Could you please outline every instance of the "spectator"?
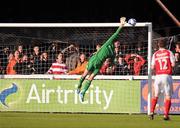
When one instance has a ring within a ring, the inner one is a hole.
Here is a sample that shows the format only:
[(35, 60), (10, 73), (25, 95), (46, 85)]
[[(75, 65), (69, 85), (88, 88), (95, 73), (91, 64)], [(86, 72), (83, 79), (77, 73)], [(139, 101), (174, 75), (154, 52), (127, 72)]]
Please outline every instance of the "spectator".
[(123, 55), (122, 54), (119, 47), (116, 47), (115, 50), (115, 56), (118, 57), (119, 55)]
[(39, 74), (40, 60), (40, 54), (41, 56), (39, 49), (39, 47), (38, 46), (34, 46), (33, 51), (33, 52), (30, 56), (30, 62), (33, 63), (34, 71), (35, 74)]
[(140, 45), (139, 43), (136, 49), (136, 52), (135, 53), (146, 58), (147, 56), (147, 50), (146, 52), (144, 46), (143, 48), (143, 43), (142, 41)]
[[(132, 62), (133, 66), (134, 75), (139, 75), (141, 70), (141, 67), (144, 65), (145, 61), (143, 57), (139, 55), (135, 54), (130, 54), (126, 56), (125, 59), (128, 65), (130, 65)], [(133, 60), (129, 59), (132, 58), (133, 58)]]
[(14, 55), (12, 59), (10, 57), (9, 62), (6, 69), (6, 73), (10, 75), (12, 75), (16, 74), (16, 71), (14, 69), (15, 64), (18, 62), (19, 62), (19, 53), (20, 52), (16, 51), (15, 50)]
[(21, 62), (16, 63), (15, 67), (14, 65), (14, 69), (15, 69), (17, 74), (29, 75), (32, 74), (33, 70), (32, 62), (31, 64), (28, 60), (28, 56), (27, 55), (23, 55), (22, 60)]
[(96, 51), (97, 51), (101, 48), (101, 44), (97, 44), (96, 47)]
[(48, 70), (50, 66), (50, 63), (48, 59), (48, 55), (47, 52), (43, 52), (41, 56), (40, 57), (39, 67), (35, 70), (37, 71), (36, 74), (45, 74)]
[(118, 58), (121, 54), (122, 56), (122, 52), (120, 48), (117, 44), (121, 44), (120, 43), (119, 41), (116, 41), (114, 42), (115, 46), (115, 52), (114, 63), (118, 63)]
[(122, 55), (122, 52), (118, 44), (120, 44), (120, 42), (118, 41), (116, 41), (114, 42), (115, 46), (115, 52), (116, 56)]
[(123, 57), (121, 56), (118, 57), (118, 62), (116, 63), (115, 70), (115, 75), (128, 75), (129, 73), (129, 71), (127, 63), (125, 62)]
[(39, 49), (39, 47), (37, 46), (36, 45), (33, 49), (33, 53), (31, 54), (31, 58), (33, 58), (34, 62), (35, 63), (39, 61), (40, 59), (41, 52), (40, 54)]
[(180, 53), (180, 42), (177, 42), (176, 45), (175, 51), (176, 53)]
[(175, 64), (174, 71), (174, 75), (180, 75), (180, 53), (178, 52), (176, 52), (175, 55)]
[(96, 52), (92, 53), (94, 54), (101, 48), (101, 44), (97, 44), (96, 47)]
[(0, 73), (5, 74), (6, 74), (6, 68), (8, 64), (8, 59), (10, 52), (9, 53), (9, 48), (8, 47), (4, 47), (2, 53), (0, 53), (0, 57), (1, 63), (2, 72)]
[(66, 56), (66, 63), (68, 70), (69, 71), (70, 71), (76, 68), (78, 63), (79, 57), (79, 47), (74, 45), (75, 44), (71, 44), (71, 45), (63, 50), (62, 49), (62, 53)]
[(59, 52), (60, 52), (60, 48), (58, 46), (58, 41), (53, 41), (49, 47), (48, 49), (49, 61), (52, 63), (56, 61), (56, 58)]
[(13, 53), (10, 53), (8, 57), (8, 64), (14, 57)]
[(78, 75), (84, 74), (83, 73), (85, 70), (87, 63), (86, 57), (84, 53), (81, 54), (79, 59), (80, 59), (78, 64), (76, 68), (73, 70), (68, 72), (70, 73), (67, 74), (71, 75), (75, 74)]
[[(140, 41), (138, 45), (135, 53), (141, 56), (146, 59), (147, 59), (147, 54), (148, 56), (147, 52), (147, 48), (146, 48), (144, 44), (143, 46), (144, 42), (141, 41), (141, 43)], [(144, 69), (143, 73), (141, 69), (139, 76), (140, 75), (147, 75), (147, 68), (148, 70), (147, 64), (148, 66), (147, 62), (147, 60), (142, 66), (141, 68)], [(154, 48), (155, 51), (158, 50), (158, 46), (156, 47), (155, 45)]]
[(67, 72), (67, 67), (65, 63), (63, 61), (63, 54), (61, 53), (59, 53), (57, 57), (56, 62), (53, 63), (47, 73), (50, 74), (60, 74), (60, 75), (68, 73)]
[(100, 70), (100, 74), (105, 75), (112, 75), (114, 73), (115, 69), (115, 67), (111, 65), (111, 58), (107, 58), (103, 64)]
[(129, 53), (129, 45), (125, 44), (124, 44), (120, 46), (121, 48), (121, 55), (124, 55)]
[(17, 50), (19, 53), (19, 58), (21, 59), (22, 58), (24, 53), (23, 52), (23, 46), (22, 45), (18, 45)]

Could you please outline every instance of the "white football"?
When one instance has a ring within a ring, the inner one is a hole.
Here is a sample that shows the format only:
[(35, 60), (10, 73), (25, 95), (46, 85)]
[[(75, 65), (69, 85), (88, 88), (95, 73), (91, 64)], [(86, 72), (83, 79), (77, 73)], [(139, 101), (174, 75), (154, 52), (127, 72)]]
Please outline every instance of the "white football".
[(128, 20), (128, 24), (129, 24), (133, 26), (137, 25), (136, 24), (136, 20), (133, 18), (132, 18)]

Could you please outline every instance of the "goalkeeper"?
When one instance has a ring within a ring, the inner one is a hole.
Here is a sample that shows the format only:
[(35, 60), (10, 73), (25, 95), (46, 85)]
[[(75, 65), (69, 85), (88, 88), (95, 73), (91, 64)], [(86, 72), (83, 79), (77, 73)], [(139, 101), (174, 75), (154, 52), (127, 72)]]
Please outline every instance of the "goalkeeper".
[[(120, 45), (120, 43), (118, 41), (114, 42), (117, 38), (121, 29), (126, 23), (126, 19), (127, 18), (124, 17), (120, 18), (120, 24), (118, 28), (114, 34), (109, 38), (95, 54), (90, 58), (87, 66), (86, 69), (80, 79), (78, 85), (77, 93), (79, 94), (82, 102), (84, 101), (84, 96), (86, 92), (90, 86), (91, 82), (98, 73), (104, 61), (108, 58), (114, 58), (115, 51), (115, 47), (119, 47)], [(89, 76), (84, 86), (84, 87), (80, 93), (80, 91), (82, 84), (88, 74), (89, 74)]]

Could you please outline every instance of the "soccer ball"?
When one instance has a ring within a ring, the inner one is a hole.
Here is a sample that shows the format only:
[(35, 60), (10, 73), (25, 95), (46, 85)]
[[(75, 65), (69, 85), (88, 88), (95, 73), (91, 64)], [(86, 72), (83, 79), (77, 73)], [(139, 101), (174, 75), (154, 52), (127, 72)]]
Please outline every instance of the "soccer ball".
[(137, 25), (136, 24), (136, 20), (133, 18), (132, 18), (128, 20), (128, 24), (129, 24), (133, 26)]

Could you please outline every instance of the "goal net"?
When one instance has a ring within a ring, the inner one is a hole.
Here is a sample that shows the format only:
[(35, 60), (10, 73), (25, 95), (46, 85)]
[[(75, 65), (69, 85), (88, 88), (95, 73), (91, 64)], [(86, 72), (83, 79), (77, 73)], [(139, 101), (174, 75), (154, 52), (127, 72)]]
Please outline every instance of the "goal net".
[[(119, 34), (119, 38), (115, 41), (120, 41), (120, 47), (115, 50), (115, 58), (108, 58), (103, 65), (99, 73), (93, 82), (85, 98), (85, 102), (81, 103), (78, 94), (76, 94), (75, 90), (82, 71), (76, 70), (77, 66), (81, 66), (86, 61), (96, 52), (98, 47), (101, 47), (106, 40), (115, 32), (119, 24), (117, 23), (95, 23), (89, 24), (84, 23), (80, 24), (0, 24), (0, 70), (1, 74), (0, 99), (0, 111), (16, 111), (39, 112), (81, 112), (104, 113), (141, 113), (141, 84), (140, 80), (143, 79), (151, 79), (150, 62), (152, 47), (152, 28), (151, 23), (137, 23), (135, 27), (128, 25), (125, 26)], [(53, 68), (53, 63), (55, 63), (60, 53), (63, 57), (60, 61), (61, 65), (56, 63)], [(139, 65), (134, 65), (137, 60)], [(152, 97), (149, 92), (148, 98)], [(83, 53), (84, 59), (81, 58)], [(149, 85), (152, 83), (149, 80)]]

